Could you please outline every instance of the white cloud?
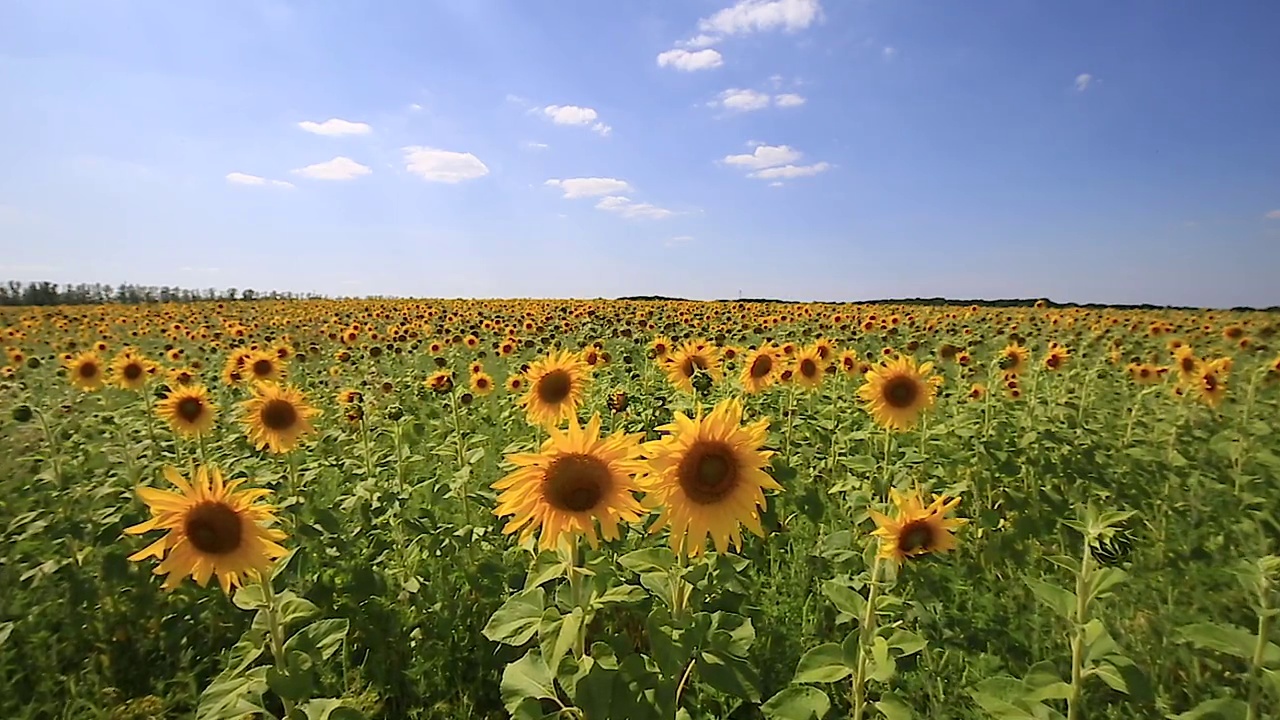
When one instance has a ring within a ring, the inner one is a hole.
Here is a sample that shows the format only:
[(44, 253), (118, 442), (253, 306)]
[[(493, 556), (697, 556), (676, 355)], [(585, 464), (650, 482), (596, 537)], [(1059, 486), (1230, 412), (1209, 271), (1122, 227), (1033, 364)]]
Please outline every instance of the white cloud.
[(738, 166), (756, 170), (789, 164), (799, 159), (803, 154), (788, 146), (772, 146), (760, 144), (756, 146), (751, 154), (742, 154), (726, 156), (722, 161), (729, 165)]
[(482, 177), (489, 173), (488, 167), (472, 153), (456, 152), (421, 146), (404, 147), (406, 170), (428, 181), (453, 184)]
[(416, 103), (412, 103), (408, 106), (410, 110), (415, 112), (422, 111), (424, 108), (422, 104)]
[(778, 94), (774, 98), (774, 102), (776, 106), (785, 108), (788, 107), (796, 107), (805, 104), (806, 98), (801, 95), (793, 93)]
[(544, 186), (556, 187), (564, 191), (564, 198), (569, 199), (613, 195), (623, 192), (630, 192), (633, 188), (625, 181), (613, 178), (583, 177), (584, 178), (550, 179), (544, 182)]
[(668, 239), (663, 244), (668, 247), (673, 247), (691, 242), (694, 240), (694, 236), (684, 235), (674, 236)]
[(555, 124), (564, 125), (590, 126), (592, 130), (603, 136), (609, 135), (612, 129), (609, 125), (599, 121), (597, 111), (589, 107), (550, 105), (542, 109), (543, 114), (551, 119)]
[(882, 49), (882, 54), (884, 58), (889, 60), (893, 59), (896, 55), (898, 51), (893, 46), (887, 46)]
[(328, 136), (359, 135), (369, 134), (372, 130), (371, 126), (362, 122), (353, 122), (335, 118), (331, 118), (322, 122), (304, 121), (298, 123), (298, 127), (305, 131), (319, 135)]
[(720, 40), (718, 37), (706, 34), (700, 34), (691, 39), (677, 43), (678, 47), (697, 50), (710, 47)]
[(1074, 85), (1076, 92), (1084, 92), (1094, 81), (1094, 77), (1088, 73), (1082, 73), (1075, 78)]
[(716, 68), (723, 65), (722, 55), (718, 51), (711, 49), (696, 50), (692, 52), (684, 49), (676, 48), (660, 53), (657, 57), (657, 62), (660, 67), (672, 67), (680, 71), (689, 72)]
[(748, 177), (760, 179), (789, 179), (812, 176), (830, 169), (830, 164), (826, 162), (820, 162), (809, 165), (798, 166), (791, 164), (765, 168), (749, 173)]
[(339, 156), (327, 161), (292, 170), (295, 174), (312, 179), (327, 180), (349, 180), (372, 173), (370, 168), (344, 156)]
[(601, 199), (595, 206), (598, 209), (617, 213), (628, 219), (662, 219), (673, 215), (672, 211), (646, 203), (637, 203), (629, 198), (620, 196), (608, 196)]
[(1276, 220), (1280, 220), (1280, 209), (1276, 209), (1270, 211), (1265, 214), (1265, 218), (1270, 219)]
[(765, 93), (749, 89), (732, 88), (721, 92), (712, 104), (722, 106), (726, 109), (739, 112), (746, 112), (758, 110), (768, 107), (770, 103), (770, 96)]
[(525, 147), (532, 150), (544, 150), (550, 148), (549, 144), (540, 142), (530, 141), (524, 143)]
[(260, 186), (266, 183), (265, 178), (258, 176), (237, 172), (231, 172), (224, 177), (230, 184), (251, 185)]
[(697, 29), (704, 34), (722, 36), (780, 29), (791, 32), (806, 28), (823, 16), (819, 0), (741, 0), (731, 7), (720, 10), (711, 16), (699, 21)]
[(238, 172), (230, 172), (225, 177), (228, 183), (233, 184), (252, 186), (259, 186), (270, 185), (275, 187), (294, 188), (293, 184), (286, 181), (278, 180), (269, 180), (259, 176)]

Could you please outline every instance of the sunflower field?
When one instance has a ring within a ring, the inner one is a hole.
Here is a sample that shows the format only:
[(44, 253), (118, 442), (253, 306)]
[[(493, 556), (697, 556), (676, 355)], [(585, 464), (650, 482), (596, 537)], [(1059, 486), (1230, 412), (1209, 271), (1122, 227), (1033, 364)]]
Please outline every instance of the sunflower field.
[(1258, 312), (1009, 307), (599, 301), (315, 300), (0, 308), (3, 455), (0, 472), (0, 718), (236, 718), (805, 719), (832, 718), (1053, 720), (1095, 718), (1280, 718), (1280, 341), (1280, 316)]

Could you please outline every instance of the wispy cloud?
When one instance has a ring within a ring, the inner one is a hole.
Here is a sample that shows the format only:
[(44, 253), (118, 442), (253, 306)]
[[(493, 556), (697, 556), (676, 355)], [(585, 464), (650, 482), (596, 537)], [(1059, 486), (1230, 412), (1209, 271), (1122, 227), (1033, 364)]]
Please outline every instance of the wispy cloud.
[(1265, 219), (1280, 220), (1280, 209), (1277, 209), (1269, 211), (1265, 214)]
[(324, 136), (365, 135), (372, 132), (371, 126), (362, 122), (354, 122), (336, 118), (331, 118), (322, 122), (304, 121), (298, 123), (298, 127), (307, 132)]
[(403, 148), (407, 171), (429, 181), (453, 184), (482, 177), (489, 174), (489, 168), (472, 153), (456, 152), (421, 146), (411, 146)]
[(673, 247), (686, 244), (693, 241), (695, 238), (689, 235), (679, 235), (667, 239), (663, 244), (667, 247)]
[(606, 136), (611, 133), (612, 127), (598, 120), (599, 116), (596, 110), (592, 108), (570, 105), (549, 105), (541, 109), (542, 113), (558, 125), (587, 126), (602, 136)]
[(781, 29), (788, 32), (794, 32), (806, 28), (823, 17), (819, 0), (741, 0), (734, 5), (699, 21), (698, 30), (707, 37), (720, 37)]
[(638, 203), (627, 197), (619, 196), (605, 196), (594, 206), (598, 209), (616, 213), (626, 218), (633, 219), (662, 219), (673, 215), (673, 211), (647, 203)]
[(797, 107), (806, 103), (806, 98), (800, 94), (792, 93), (785, 93), (774, 96), (774, 102), (776, 106), (785, 108), (792, 107)]
[(718, 68), (723, 65), (723, 57), (719, 52), (713, 49), (707, 49), (692, 51), (681, 48), (676, 48), (660, 53), (657, 57), (657, 64), (661, 67), (671, 67), (677, 70), (688, 72)]
[(1088, 73), (1081, 73), (1075, 78), (1074, 83), (1075, 90), (1078, 92), (1083, 92), (1089, 88), (1093, 84), (1095, 80), (1094, 76)]
[(286, 181), (273, 179), (269, 180), (263, 177), (239, 172), (231, 172), (224, 177), (229, 184), (252, 186), (269, 186), (285, 188), (291, 188), (296, 187), (291, 183)]
[(616, 178), (582, 177), (583, 178), (549, 179), (545, 181), (544, 186), (560, 188), (564, 193), (563, 198), (570, 199), (611, 195), (625, 192), (629, 192), (633, 189), (628, 182)]
[(349, 180), (371, 174), (372, 170), (368, 167), (344, 156), (338, 156), (330, 160), (296, 169), (291, 172), (306, 178), (322, 180)]
[(757, 144), (751, 154), (739, 154), (727, 156), (721, 161), (727, 165), (749, 170), (748, 177), (759, 179), (780, 180), (811, 176), (827, 171), (833, 166), (825, 161), (804, 165), (795, 164), (803, 157), (803, 153), (787, 145), (776, 146)]

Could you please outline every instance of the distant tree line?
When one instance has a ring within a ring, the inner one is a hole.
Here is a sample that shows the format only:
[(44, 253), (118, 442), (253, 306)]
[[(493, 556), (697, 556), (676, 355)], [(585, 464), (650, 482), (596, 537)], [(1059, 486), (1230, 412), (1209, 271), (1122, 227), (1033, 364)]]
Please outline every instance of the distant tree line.
[(219, 301), (287, 300), (318, 299), (324, 296), (311, 293), (305, 294), (273, 291), (265, 292), (251, 289), (219, 288), (193, 289), (171, 286), (148, 286), (125, 284), (114, 286), (100, 283), (60, 284), (46, 281), (30, 282), (10, 281), (0, 287), (0, 306), (34, 306), (57, 305), (179, 303)]

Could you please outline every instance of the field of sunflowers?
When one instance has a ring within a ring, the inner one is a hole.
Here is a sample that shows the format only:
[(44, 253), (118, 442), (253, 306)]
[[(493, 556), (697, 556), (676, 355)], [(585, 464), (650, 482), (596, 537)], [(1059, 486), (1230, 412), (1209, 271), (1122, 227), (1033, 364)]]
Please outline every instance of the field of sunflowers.
[(321, 300), (0, 308), (3, 456), (0, 461), (0, 718), (41, 718), (522, 718), (624, 719), (996, 718), (1000, 720), (1280, 717), (1280, 316), (1253, 312), (1007, 307), (597, 301)]

